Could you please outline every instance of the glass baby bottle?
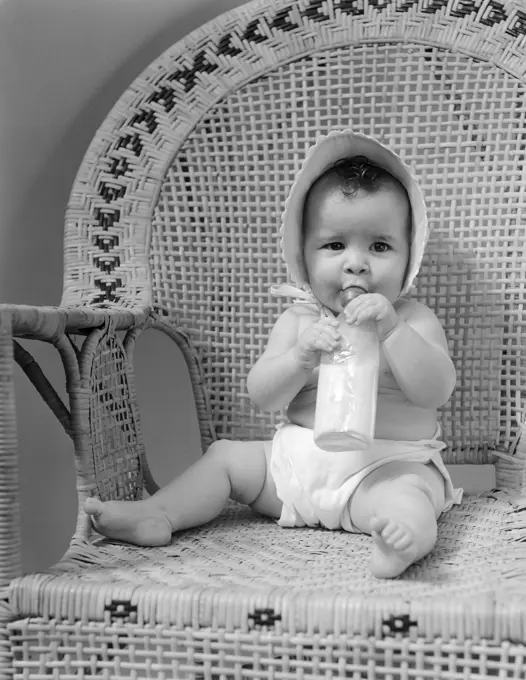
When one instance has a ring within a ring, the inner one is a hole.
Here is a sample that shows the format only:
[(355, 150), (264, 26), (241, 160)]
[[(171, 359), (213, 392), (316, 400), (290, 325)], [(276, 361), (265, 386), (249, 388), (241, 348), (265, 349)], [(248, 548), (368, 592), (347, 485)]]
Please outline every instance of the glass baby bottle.
[[(374, 322), (347, 324), (343, 311), (338, 317), (341, 336), (340, 346), (333, 352), (324, 352), (320, 362), (313, 438), (317, 446), (327, 451), (363, 450), (369, 447), (373, 441), (375, 428), (379, 362), (379, 342)], [(341, 302), (344, 307), (362, 292), (356, 289), (349, 289), (341, 292)]]

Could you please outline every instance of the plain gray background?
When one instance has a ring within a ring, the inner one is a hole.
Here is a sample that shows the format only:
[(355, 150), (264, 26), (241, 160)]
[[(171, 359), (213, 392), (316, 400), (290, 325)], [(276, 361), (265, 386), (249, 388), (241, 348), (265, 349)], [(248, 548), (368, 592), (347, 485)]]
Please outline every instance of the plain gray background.
[[(95, 132), (119, 96), (147, 65), (178, 39), (220, 13), (245, 3), (240, 0), (0, 0), (0, 302), (40, 305), (59, 305), (62, 291), (62, 239), (64, 211), (78, 166)], [(61, 557), (74, 530), (77, 510), (73, 448), (65, 433), (24, 375), (17, 368), (16, 381), (22, 501), (23, 569), (27, 571), (45, 568)], [(137, 347), (137, 385), (146, 443), (153, 472), (161, 486), (201, 454), (186, 365), (173, 344), (163, 335), (152, 332), (144, 335)], [(56, 351), (43, 343), (28, 342), (24, 344), (38, 360), (58, 391), (63, 394), (64, 373)]]

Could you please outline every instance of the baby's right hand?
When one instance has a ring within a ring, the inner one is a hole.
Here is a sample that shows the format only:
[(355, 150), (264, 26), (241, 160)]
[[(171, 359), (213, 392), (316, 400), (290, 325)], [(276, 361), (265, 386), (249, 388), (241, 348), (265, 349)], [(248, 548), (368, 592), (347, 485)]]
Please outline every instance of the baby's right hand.
[(333, 352), (339, 345), (341, 336), (338, 327), (338, 321), (334, 318), (324, 318), (312, 324), (302, 333), (297, 342), (295, 347), (296, 357), (302, 368), (308, 369), (312, 369), (319, 365), (321, 352)]

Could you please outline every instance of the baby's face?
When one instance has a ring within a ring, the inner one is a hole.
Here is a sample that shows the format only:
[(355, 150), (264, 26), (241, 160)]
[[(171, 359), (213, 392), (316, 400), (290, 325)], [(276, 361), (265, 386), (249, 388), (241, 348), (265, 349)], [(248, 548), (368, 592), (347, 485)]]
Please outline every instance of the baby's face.
[(408, 198), (402, 189), (394, 185), (383, 188), (372, 194), (360, 191), (352, 196), (346, 196), (342, 191), (339, 179), (332, 173), (317, 182), (310, 192), (305, 206), (304, 243), (304, 260), (310, 286), (317, 299), (335, 313), (342, 311), (340, 292), (352, 285), (368, 293), (381, 293), (392, 303), (396, 300), (402, 289), (410, 252), (409, 237), (409, 222), (410, 208)]

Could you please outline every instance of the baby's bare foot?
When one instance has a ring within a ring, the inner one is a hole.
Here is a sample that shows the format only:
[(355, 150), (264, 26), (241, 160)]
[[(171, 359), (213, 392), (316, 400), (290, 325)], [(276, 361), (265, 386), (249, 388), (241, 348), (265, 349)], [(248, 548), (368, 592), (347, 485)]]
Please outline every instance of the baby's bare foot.
[(120, 540), (142, 546), (159, 546), (168, 544), (171, 540), (172, 528), (170, 521), (163, 511), (154, 507), (146, 501), (113, 501), (103, 502), (95, 498), (87, 498), (84, 508), (87, 514), (91, 516), (92, 523), (97, 531), (109, 538)]
[(374, 517), (371, 521), (372, 536), (375, 543), (372, 554), (371, 563), (371, 572), (378, 578), (393, 578), (401, 574), (411, 564), (425, 555), (427, 551), (422, 549), (411, 530), (403, 523), (383, 518)]

